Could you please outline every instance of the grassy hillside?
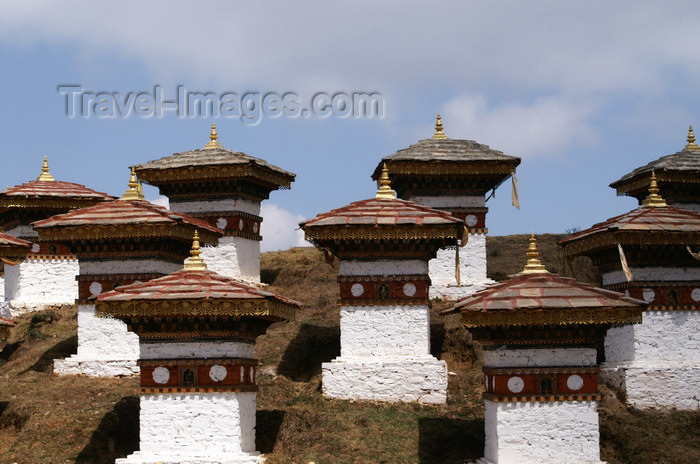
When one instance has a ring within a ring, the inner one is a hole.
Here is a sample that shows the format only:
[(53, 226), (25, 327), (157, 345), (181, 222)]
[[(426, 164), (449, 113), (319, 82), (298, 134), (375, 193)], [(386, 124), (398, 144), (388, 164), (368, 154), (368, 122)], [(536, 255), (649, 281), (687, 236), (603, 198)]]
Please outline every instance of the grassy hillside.
[[(262, 254), (262, 278), (274, 290), (305, 303), (297, 321), (275, 325), (257, 342), (256, 355), (261, 361), (258, 401), (257, 445), (268, 457), (268, 463), (462, 463), (483, 456), (483, 409), (481, 400), (480, 347), (472, 342), (468, 332), (459, 328), (447, 328), (436, 314), (446, 303), (434, 303), (431, 337), (433, 355), (446, 360), (450, 373), (447, 406), (396, 405), (330, 400), (321, 396), (320, 364), (339, 355), (337, 270), (326, 264), (319, 252), (308, 247)], [(56, 377), (51, 374), (52, 360), (76, 352), (76, 310), (72, 307), (22, 316), (0, 356), (0, 462), (12, 464), (64, 463), (107, 464), (138, 449), (138, 379), (93, 379), (78, 377)], [(700, 412), (641, 412), (626, 407), (605, 387), (600, 409), (602, 458), (610, 463), (700, 463)], [(488, 237), (489, 276), (499, 279), (523, 269), (528, 236)], [(537, 238), (542, 257), (549, 270), (561, 272), (565, 267), (555, 243), (560, 236), (546, 235)], [(572, 264), (578, 278), (595, 282), (599, 276), (585, 259)]]

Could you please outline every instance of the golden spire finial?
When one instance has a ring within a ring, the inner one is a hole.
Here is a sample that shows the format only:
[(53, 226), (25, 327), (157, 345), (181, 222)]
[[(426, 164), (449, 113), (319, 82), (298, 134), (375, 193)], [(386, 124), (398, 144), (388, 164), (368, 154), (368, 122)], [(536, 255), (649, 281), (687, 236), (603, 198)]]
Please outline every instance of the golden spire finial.
[(432, 135), (432, 139), (441, 140), (447, 139), (447, 137), (444, 133), (443, 130), (443, 126), (440, 114), (438, 112), (435, 127), (435, 132), (433, 136)]
[(49, 173), (49, 168), (46, 155), (44, 158), (42, 168), (42, 174), (36, 179), (39, 181), (55, 181), (54, 177)]
[(388, 169), (385, 162), (383, 163), (381, 175), (379, 181), (380, 186), (376, 193), (376, 198), (381, 199), (395, 199), (396, 197), (394, 192), (391, 188), (391, 182), (389, 176)]
[(663, 207), (668, 206), (662, 196), (659, 195), (659, 190), (655, 174), (655, 173), (652, 169), (651, 179), (649, 189), (649, 194), (646, 198), (642, 203), (642, 206)]
[(205, 145), (204, 149), (222, 148), (222, 145), (217, 141), (218, 137), (218, 136), (215, 123), (212, 123), (212, 126), (210, 134), (210, 141)]
[(139, 187), (140, 184), (137, 180), (135, 172), (134, 167), (131, 168), (130, 180), (128, 184), (129, 187), (123, 195), (121, 196), (121, 200), (144, 200), (144, 196), (141, 189)]
[(208, 271), (206, 264), (200, 256), (202, 252), (201, 251), (200, 247), (198, 231), (196, 229), (193, 238), (193, 242), (191, 250), (191, 256), (185, 261), (184, 266), (184, 270), (195, 271)]
[(689, 132), (687, 138), (687, 144), (684, 148), (684, 151), (700, 151), (700, 146), (698, 146), (695, 142), (695, 138), (692, 125), (690, 125), (689, 128)]
[(528, 259), (524, 268), (521, 273), (524, 274), (549, 273), (539, 259), (539, 254), (537, 250), (536, 243), (536, 239), (533, 231), (529, 240), (529, 245), (527, 255)]

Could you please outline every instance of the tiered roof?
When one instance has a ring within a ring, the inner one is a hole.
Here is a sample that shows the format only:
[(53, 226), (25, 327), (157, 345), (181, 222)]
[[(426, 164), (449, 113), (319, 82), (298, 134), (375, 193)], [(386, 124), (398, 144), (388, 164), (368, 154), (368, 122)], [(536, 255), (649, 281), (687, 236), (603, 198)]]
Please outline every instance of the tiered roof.
[(700, 202), (700, 147), (695, 142), (692, 126), (690, 127), (687, 139), (687, 145), (680, 151), (670, 155), (664, 156), (632, 171), (609, 185), (616, 190), (618, 195), (628, 195), (636, 198), (641, 202), (644, 197), (651, 178), (651, 173), (654, 171), (660, 184), (661, 195), (671, 201), (683, 200)]
[[(223, 147), (217, 140), (216, 126), (212, 123), (212, 131), (210, 135), (210, 142), (203, 148), (178, 153), (152, 161), (134, 166), (136, 172), (139, 178), (150, 184), (160, 187), (161, 193), (169, 195), (177, 195), (183, 187), (176, 184), (199, 184), (198, 188), (208, 188), (201, 183), (227, 184), (233, 181), (242, 181), (258, 185), (267, 191), (276, 190), (280, 188), (290, 188), (291, 184), (295, 178), (295, 174), (288, 172), (261, 159)], [(232, 189), (229, 184), (224, 189)]]
[(304, 230), (307, 240), (324, 249), (331, 248), (333, 243), (346, 241), (353, 242), (358, 241), (375, 243), (408, 240), (438, 240), (446, 246), (457, 244), (458, 240), (465, 238), (464, 222), (446, 212), (419, 205), (415, 203), (394, 198), (389, 185), (388, 175), (385, 168), (381, 181), (382, 185), (376, 198), (354, 202), (348, 205), (318, 215), (314, 218), (300, 223), (300, 227)]
[(421, 187), (408, 180), (419, 177), (436, 178), (440, 177), (467, 178), (473, 181), (481, 177), (481, 182), (470, 187), (486, 191), (497, 187), (512, 174), (520, 163), (520, 158), (507, 155), (486, 145), (469, 140), (448, 139), (443, 132), (439, 113), (435, 135), (430, 139), (424, 139), (409, 147), (398, 151), (394, 155), (384, 156), (372, 174), (372, 180), (378, 180), (381, 174), (382, 165), (386, 164), (389, 169), (392, 186), (402, 198), (407, 193)]
[(656, 185), (656, 175), (652, 171), (650, 193), (644, 201), (642, 206), (631, 211), (594, 225), (590, 228), (574, 234), (558, 242), (564, 247), (566, 255), (572, 256), (591, 253), (621, 245), (671, 245), (694, 246), (700, 245), (700, 213), (666, 205), (662, 197), (657, 194), (659, 190)]
[(208, 270), (199, 256), (199, 236), (196, 232), (192, 252), (192, 257), (186, 262), (183, 270), (148, 282), (122, 286), (100, 295), (97, 300), (96, 311), (101, 314), (106, 314), (119, 318), (170, 318), (193, 317), (205, 318), (228, 317), (260, 317), (271, 320), (293, 319), (295, 309), (301, 306), (300, 303), (235, 279), (222, 276)]
[(31, 247), (31, 243), (7, 234), (0, 233), (0, 260), (15, 260), (24, 258)]
[(36, 208), (65, 209), (89, 206), (99, 202), (113, 200), (112, 196), (86, 187), (80, 184), (60, 181), (55, 181), (48, 171), (48, 164), (45, 156), (42, 173), (37, 180), (27, 182), (13, 187), (9, 187), (0, 193), (0, 212), (12, 208)]
[[(58, 215), (33, 223), (34, 228), (40, 233), (41, 240), (58, 241), (151, 238), (159, 237), (176, 239), (187, 242), (191, 240), (193, 229), (201, 231), (203, 239), (209, 243), (216, 243), (223, 232), (203, 221), (182, 213), (177, 213), (143, 200), (132, 168), (132, 177), (129, 184), (130, 188), (120, 200), (108, 202)], [(123, 198), (140, 198), (131, 200)]]
[(501, 327), (505, 328), (555, 326), (565, 327), (595, 325), (618, 325), (641, 322), (641, 312), (646, 303), (619, 293), (595, 287), (588, 284), (547, 272), (537, 258), (534, 234), (530, 238), (529, 261), (524, 271), (503, 282), (497, 283), (462, 300), (443, 314), (461, 313), (462, 326), (469, 328), (488, 327)]

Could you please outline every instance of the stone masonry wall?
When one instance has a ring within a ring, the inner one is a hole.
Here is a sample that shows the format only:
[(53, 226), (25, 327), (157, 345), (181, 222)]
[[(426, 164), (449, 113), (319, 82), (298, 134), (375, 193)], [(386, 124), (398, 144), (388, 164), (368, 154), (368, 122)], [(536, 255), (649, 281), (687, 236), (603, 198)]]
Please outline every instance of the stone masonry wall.
[(12, 307), (13, 316), (29, 311), (41, 309), (48, 306), (69, 305), (73, 304), (78, 295), (78, 285), (75, 279), (79, 271), (78, 261), (74, 259), (34, 259), (30, 258), (15, 266), (5, 265), (5, 282), (4, 289), (5, 299)]
[(221, 237), (218, 246), (204, 246), (202, 249), (202, 258), (206, 263), (210, 270), (224, 276), (243, 280), (255, 283), (260, 283), (260, 242), (255, 240), (248, 239), (240, 237)]
[(642, 324), (610, 329), (605, 339), (606, 361), (601, 367), (601, 378), (613, 387), (625, 392), (629, 404), (639, 408), (672, 408), (691, 410), (700, 409), (700, 311), (644, 311)]
[(502, 464), (601, 464), (599, 446), (599, 431), (597, 405), (596, 401), (532, 402), (498, 403), (485, 399), (485, 459), (481, 461)]
[[(340, 309), (341, 343), (341, 356), (331, 362), (322, 364), (324, 395), (333, 398), (432, 403), (446, 403), (447, 375), (446, 363), (430, 356), (430, 322), (428, 305), (406, 305), (353, 306), (344, 304)], [(339, 274), (346, 276), (375, 276), (414, 275), (425, 276), (428, 264), (421, 260), (342, 260), (339, 267)]]
[(192, 393), (140, 395), (140, 450), (127, 458), (115, 462), (121, 464), (164, 462), (162, 463), (258, 463), (262, 462), (255, 448), (256, 393), (252, 392), (227, 393)]
[(123, 376), (137, 374), (139, 370), (136, 362), (139, 355), (139, 344), (138, 337), (133, 333), (127, 331), (126, 324), (122, 321), (110, 318), (96, 317), (94, 304), (78, 305), (78, 350), (77, 354), (63, 360), (54, 360), (54, 372), (59, 375), (85, 375), (93, 377), (100, 377)]
[(341, 306), (340, 311), (341, 345), (341, 357), (346, 358), (357, 357), (361, 358), (379, 356), (426, 356), (430, 351), (429, 328), (429, 309), (427, 305), (417, 305), (413, 306)]
[(468, 244), (460, 248), (460, 269), (461, 285), (457, 286), (455, 274), (455, 249), (438, 250), (436, 258), (429, 261), (429, 273), (432, 284), (430, 291), (431, 298), (439, 297), (445, 299), (458, 299), (466, 297), (495, 282), (487, 278), (486, 243), (486, 234), (469, 234)]

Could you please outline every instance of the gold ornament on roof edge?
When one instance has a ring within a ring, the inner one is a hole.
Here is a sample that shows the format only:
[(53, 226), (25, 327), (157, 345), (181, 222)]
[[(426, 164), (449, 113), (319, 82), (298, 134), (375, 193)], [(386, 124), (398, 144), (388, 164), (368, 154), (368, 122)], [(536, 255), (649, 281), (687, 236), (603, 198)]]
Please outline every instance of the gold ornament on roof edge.
[(42, 168), (42, 174), (36, 179), (39, 181), (55, 181), (55, 179), (49, 172), (49, 168), (46, 155), (44, 158)]
[(196, 229), (193, 238), (193, 244), (191, 250), (191, 256), (185, 262), (184, 266), (184, 270), (195, 271), (208, 271), (206, 264), (200, 256), (202, 254), (200, 247), (198, 230), (197, 232)]
[(692, 125), (690, 125), (689, 128), (689, 132), (687, 138), (687, 144), (684, 148), (684, 151), (700, 151), (700, 146), (698, 146), (695, 142), (695, 138)]
[(385, 162), (383, 163), (382, 172), (379, 181), (380, 186), (376, 193), (376, 198), (381, 199), (396, 199), (395, 192), (391, 188), (391, 182), (389, 176), (388, 169)]
[(666, 207), (667, 205), (665, 201), (659, 194), (658, 184), (657, 184), (655, 172), (652, 169), (651, 179), (649, 189), (649, 194), (646, 198), (642, 203), (642, 206), (661, 207)]
[(212, 123), (212, 125), (210, 135), (210, 140), (204, 147), (204, 149), (208, 149), (223, 148), (223, 146), (217, 141), (218, 137), (218, 136), (215, 123)]
[(435, 127), (435, 132), (433, 136), (432, 135), (432, 139), (439, 140), (444, 140), (448, 137), (444, 134), (443, 129), (443, 125), (442, 123), (440, 114), (438, 112)]
[(549, 273), (541, 262), (538, 257), (539, 255), (536, 245), (536, 239), (533, 231), (529, 240), (529, 245), (527, 255), (529, 259), (528, 259), (524, 268), (521, 274)]
[(122, 200), (144, 200), (144, 197), (142, 191), (139, 187), (139, 183), (137, 181), (135, 171), (133, 167), (131, 169), (130, 180), (128, 184), (129, 187), (124, 194), (119, 198)]

